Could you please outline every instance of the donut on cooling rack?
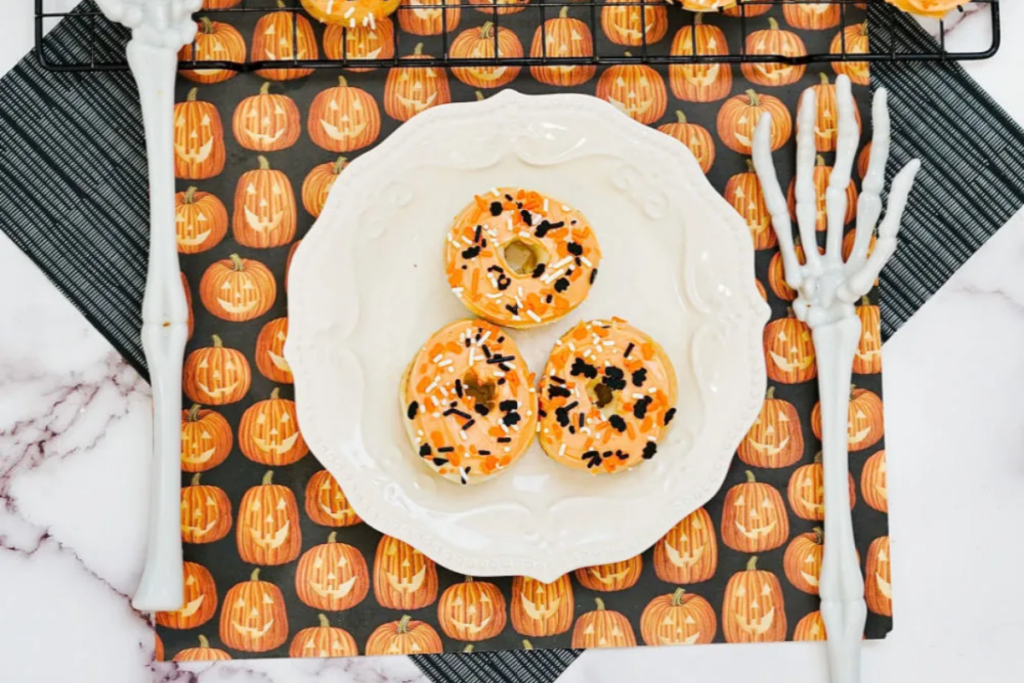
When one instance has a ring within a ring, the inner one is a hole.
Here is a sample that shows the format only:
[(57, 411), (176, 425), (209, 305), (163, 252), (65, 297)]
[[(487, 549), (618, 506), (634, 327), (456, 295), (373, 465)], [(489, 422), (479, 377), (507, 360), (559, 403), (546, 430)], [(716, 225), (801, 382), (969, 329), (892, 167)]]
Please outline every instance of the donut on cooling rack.
[(539, 440), (547, 455), (561, 464), (595, 473), (611, 473), (631, 467), (655, 456), (659, 441), (666, 432), (676, 412), (677, 386), (675, 371), (667, 354), (651, 337), (619, 318), (580, 323), (560, 338), (551, 354), (538, 388), (539, 406)]
[(532, 376), (513, 339), (496, 326), (480, 320), (463, 320), (444, 327), (429, 338), (410, 363), (401, 380), (400, 397), (405, 427), (418, 457), (435, 472), (449, 480), (466, 484), (478, 483), (505, 471), (526, 451), (536, 431), (537, 399)]
[(890, 4), (904, 11), (921, 16), (936, 18), (941, 18), (950, 12), (969, 3), (972, 0), (885, 0)]
[(332, 25), (341, 25), (350, 28), (361, 26), (375, 27), (376, 21), (393, 13), (400, 4), (400, 0), (301, 0), (303, 8), (314, 18), (324, 23)]
[(473, 201), (455, 218), (447, 236), (446, 269), (449, 284), (456, 295), (471, 312), (494, 323), (515, 328), (529, 328), (552, 322), (566, 315), (586, 298), (597, 274), (602, 252), (588, 220), (578, 211), (556, 199), (529, 190), (505, 187), (493, 189)]

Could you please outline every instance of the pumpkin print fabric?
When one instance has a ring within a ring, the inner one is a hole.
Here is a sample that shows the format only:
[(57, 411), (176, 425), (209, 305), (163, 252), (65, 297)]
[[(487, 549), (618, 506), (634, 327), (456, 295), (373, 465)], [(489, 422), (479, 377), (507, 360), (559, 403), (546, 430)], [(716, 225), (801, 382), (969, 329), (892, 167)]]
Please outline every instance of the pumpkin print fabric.
[[(773, 136), (783, 183), (792, 177), (794, 114), (803, 88), (833, 89), (836, 73), (829, 65), (810, 65), (801, 76), (773, 65), (746, 75), (737, 64), (645, 67), (587, 65), (404, 70), (270, 69), (228, 77), (215, 73), (178, 81), (175, 114), (176, 228), (183, 279), (191, 288), (194, 325), (184, 363), (182, 415), (182, 521), (187, 604), (156, 619), (166, 660), (193, 661), (255, 657), (308, 657), (523, 649), (524, 637), (536, 648), (603, 647), (824, 639), (816, 585), (823, 513), (816, 366), (808, 330), (788, 314), (792, 299), (776, 257), (778, 250), (756, 177), (748, 169), (749, 139), (758, 109), (779, 112)], [(720, 492), (639, 556), (570, 573), (549, 584), (526, 577), (467, 577), (454, 574), (399, 539), (383, 535), (362, 521), (338, 482), (309, 453), (296, 418), (291, 372), (282, 354), (287, 334), (287, 269), (294, 250), (320, 213), (332, 185), (352, 162), (417, 113), (443, 103), (472, 101), (507, 87), (533, 94), (576, 92), (602, 97), (632, 117), (689, 147), (714, 186), (746, 220), (754, 244), (758, 284), (773, 312), (764, 339), (769, 378), (761, 414), (744, 439)], [(411, 0), (390, 19), (346, 32), (300, 15), (293, 31), (289, 14), (207, 13), (222, 47), (206, 44), (200, 57), (214, 49), (312, 57), (442, 55), (442, 23), (448, 23), (449, 50), (468, 56), (538, 54), (546, 35), (548, 55), (640, 54), (643, 30), (650, 54), (736, 54), (747, 48), (733, 11), (694, 14), (673, 5), (610, 4), (594, 12), (583, 6), (548, 12), (542, 33), (539, 14), (519, 0), (479, 0), (476, 7), (444, 8), (430, 0)], [(850, 492), (858, 548), (867, 580), (869, 639), (888, 633), (892, 615), (878, 297), (874, 293), (856, 308), (865, 329), (857, 353), (850, 417)], [(747, 6), (749, 32), (762, 31), (766, 50), (823, 52), (844, 29), (856, 49), (866, 46), (863, 11), (849, 5), (841, 22), (802, 6)], [(815, 140), (825, 168), (834, 164), (834, 111), (820, 106)], [(861, 112), (869, 111), (867, 87), (854, 86)]]

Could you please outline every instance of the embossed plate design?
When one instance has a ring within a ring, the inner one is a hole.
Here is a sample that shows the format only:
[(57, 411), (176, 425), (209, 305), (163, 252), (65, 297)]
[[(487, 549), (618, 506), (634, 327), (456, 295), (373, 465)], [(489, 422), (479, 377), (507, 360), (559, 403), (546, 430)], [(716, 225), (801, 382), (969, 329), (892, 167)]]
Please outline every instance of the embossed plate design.
[[(721, 486), (736, 447), (759, 412), (766, 383), (761, 334), (770, 311), (755, 288), (753, 247), (746, 224), (709, 184), (688, 149), (676, 140), (631, 120), (603, 100), (576, 94), (529, 96), (506, 90), (485, 101), (438, 106), (414, 117), (371, 152), (352, 162), (336, 181), (321, 216), (296, 253), (289, 281), (289, 334), (285, 352), (294, 374), (300, 425), (312, 451), (336, 477), (358, 514), (376, 529), (406, 541), (451, 570), (475, 576), (526, 575), (548, 582), (575, 568), (627, 559), (653, 545), (670, 527), (711, 498)], [(470, 315), (447, 287), (442, 250), (451, 218), (476, 194), (501, 185), (530, 187), (578, 208), (591, 220), (605, 256), (589, 298), (565, 320), (531, 331), (510, 331), (533, 371), (540, 374), (555, 340), (580, 319), (622, 317), (653, 336), (669, 352), (679, 376), (678, 415), (654, 459), (628, 472), (598, 477), (563, 467), (548, 459), (536, 442), (510, 471), (483, 484), (462, 487), (437, 477), (419, 462), (404, 432), (397, 393), (402, 372), (419, 347), (439, 327)]]

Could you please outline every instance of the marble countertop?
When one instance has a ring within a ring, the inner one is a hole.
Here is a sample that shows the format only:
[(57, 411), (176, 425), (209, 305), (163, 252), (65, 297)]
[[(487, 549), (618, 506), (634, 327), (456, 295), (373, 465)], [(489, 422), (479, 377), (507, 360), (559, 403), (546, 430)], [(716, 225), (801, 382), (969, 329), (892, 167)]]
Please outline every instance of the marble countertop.
[[(0, 679), (14, 683), (149, 683), (158, 681), (391, 683), (427, 681), (407, 658), (253, 661), (201, 664), (187, 671), (153, 661), (153, 636), (145, 616), (130, 609), (129, 596), (138, 579), (143, 555), (150, 426), (149, 387), (12, 243), (0, 235), (0, 290), (17, 294), (0, 299), (0, 459)], [(1024, 554), (1014, 534), (1004, 534), (1003, 520), (1024, 519), (1024, 426), (1017, 396), (1024, 378), (1024, 211), (999, 232), (884, 348), (894, 590), (898, 593), (895, 629), (886, 641), (866, 645), (864, 680), (878, 683), (909, 680), (1019, 680), (1012, 672), (1024, 633), (1017, 576)], [(561, 677), (563, 683), (593, 683), (634, 679), (741, 681), (756, 671), (758, 683), (822, 683), (826, 678), (824, 646), (808, 642), (772, 645), (588, 651)], [(1024, 95), (1014, 71), (1024, 58), (1024, 44), (1009, 40), (997, 58), (967, 68), (1017, 120), (1024, 121)], [(0, 72), (7, 70), (30, 46), (31, 2), (3, 2), (7, 15), (0, 44)], [(978, 45), (988, 22), (968, 15), (947, 38), (954, 45)], [(1004, 26), (1024, 24), (1024, 3), (1004, 2)]]

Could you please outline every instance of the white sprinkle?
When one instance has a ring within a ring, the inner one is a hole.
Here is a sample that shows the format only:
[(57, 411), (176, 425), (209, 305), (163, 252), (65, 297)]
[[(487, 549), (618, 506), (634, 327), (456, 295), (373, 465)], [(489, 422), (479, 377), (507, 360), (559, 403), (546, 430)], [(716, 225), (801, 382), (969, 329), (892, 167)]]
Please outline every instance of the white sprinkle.
[(481, 337), (479, 344), (482, 345), (487, 341), (491, 334), (491, 330), (487, 330)]
[[(527, 410), (525, 414), (527, 416), (525, 417), (530, 417), (533, 415), (533, 411)], [(531, 390), (532, 392), (532, 389)]]
[(549, 284), (553, 281), (558, 278), (564, 273), (564, 269), (558, 269), (552, 271), (546, 275), (542, 276), (541, 279), (545, 284)]
[(468, 438), (466, 433), (464, 430), (460, 430), (459, 435), (460, 433), (460, 438), (465, 442)]
[(520, 321), (522, 320), (521, 316), (515, 315), (512, 318), (512, 320), (516, 321)]
[(438, 367), (446, 367), (452, 364), (453, 363), (452, 359), (447, 359), (439, 363), (438, 362)]
[(347, 19), (353, 15), (355, 11), (355, 7), (351, 7), (344, 13), (343, 18)]
[(500, 194), (497, 188), (493, 188), (489, 191), (495, 196), (500, 196)]
[(552, 266), (557, 269), (562, 267), (572, 262), (574, 258), (573, 256), (568, 256), (563, 259)]
[(441, 354), (437, 354), (432, 360), (432, 362), (437, 363), (443, 358), (443, 353)]
[(474, 347), (470, 347), (469, 359), (468, 361), (469, 365), (473, 365), (475, 361), (475, 351)]
[(431, 395), (430, 397), (429, 397), (434, 406), (438, 408), (441, 406), (441, 402), (439, 400), (436, 396)]
[(528, 238), (531, 236), (529, 232), (529, 231), (524, 230), (519, 232), (519, 236), (522, 238)]
[(514, 232), (513, 224), (512, 222), (512, 218), (508, 216), (507, 221), (507, 230), (510, 232)]
[(591, 349), (588, 348), (583, 352), (582, 357), (585, 358), (589, 358), (592, 354)]
[(645, 397), (645, 394), (641, 393), (633, 393), (631, 398), (637, 399), (641, 399)]
[(507, 446), (503, 448), (504, 453), (509, 453), (511, 452), (511, 448)]
[(505, 373), (501, 371), (494, 371), (493, 376), (499, 378), (503, 378), (505, 375)]
[(562, 210), (567, 212), (572, 210), (570, 206), (564, 204), (560, 206)]
[(549, 201), (546, 197), (543, 201), (543, 210), (545, 214), (548, 212), (549, 206)]
[(576, 348), (573, 342), (568, 342), (568, 344), (570, 351), (575, 352), (576, 350)]
[(531, 310), (527, 310), (526, 312), (535, 322), (539, 323), (541, 322), (541, 318), (535, 312)]
[(356, 23), (354, 18), (353, 18), (349, 20), (349, 28), (356, 28)]
[(418, 429), (420, 430), (417, 430), (417, 435), (421, 437), (424, 435), (424, 431), (422, 429)]
[(422, 441), (421, 437), (417, 436), (414, 440), (415, 445), (420, 445)]
[(657, 388), (655, 387), (650, 387), (648, 391), (652, 394), (657, 392)]
[(652, 435), (650, 436), (648, 436), (648, 441), (656, 441), (656, 437)]
[(503, 423), (499, 423), (500, 428), (502, 429), (504, 433), (508, 434), (509, 432), (509, 428), (502, 422)]
[(560, 340), (557, 340), (556, 342), (556, 346), (562, 346), (563, 344), (564, 343)]
[(585, 427), (579, 431), (584, 434), (588, 434), (587, 435), (591, 434), (591, 431), (589, 427)]
[[(541, 423), (538, 422), (536, 426), (536, 430), (538, 433), (541, 432), (542, 427)], [(544, 431), (546, 432), (547, 430), (545, 429)]]
[(376, 28), (374, 15), (371, 13), (367, 16), (367, 20), (369, 25), (371, 29), (375, 29)]
[(563, 456), (566, 450), (566, 443), (563, 442), (560, 447), (559, 450), (559, 456)]
[(615, 345), (615, 341), (610, 339), (607, 339), (600, 343), (604, 346), (613, 346)]
[(588, 267), (592, 267), (593, 266), (592, 262), (588, 260), (585, 256), (580, 256), (580, 259), (583, 264)]
[(431, 415), (435, 418), (439, 418), (441, 417), (441, 413), (439, 412), (435, 412)]
[(461, 238), (464, 244), (468, 246), (471, 246), (475, 243), (467, 237), (463, 237)]
[(505, 295), (499, 292), (497, 293), (485, 293), (486, 298), (495, 299), (501, 298)]
[(454, 372), (454, 367), (452, 366), (450, 366), (446, 368), (446, 370), (449, 374)]
[(518, 289), (518, 297), (523, 297), (524, 295), (524, 290), (522, 286), (519, 286)]
[(516, 306), (520, 308), (523, 308), (523, 304), (520, 298), (518, 296), (514, 298), (514, 299)]
[(450, 393), (447, 388), (443, 385), (440, 388), (442, 395), (446, 397), (450, 395)]

